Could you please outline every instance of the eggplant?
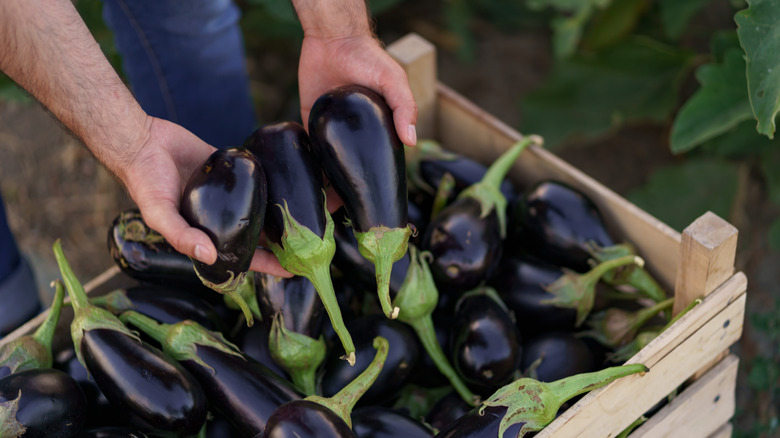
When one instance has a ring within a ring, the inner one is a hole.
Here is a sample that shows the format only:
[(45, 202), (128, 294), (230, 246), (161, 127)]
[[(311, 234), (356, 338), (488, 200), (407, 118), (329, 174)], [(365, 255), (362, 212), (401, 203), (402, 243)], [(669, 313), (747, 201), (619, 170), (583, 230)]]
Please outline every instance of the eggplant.
[(235, 147), (216, 150), (190, 177), (183, 191), (180, 208), (181, 214), (190, 225), (205, 232), (217, 248), (217, 259), (214, 264), (208, 265), (197, 260), (192, 260), (196, 273), (204, 284), (214, 290), (231, 298), (242, 309), (248, 325), (252, 325), (254, 318), (251, 310), (242, 296), (254, 296), (254, 288), (246, 278), (263, 228), (267, 195), (265, 172), (259, 161), (245, 148)]
[(551, 331), (527, 338), (523, 344), (523, 354), (520, 368), (527, 375), (543, 382), (551, 382), (578, 374), (596, 371), (600, 365), (595, 351), (591, 349), (587, 342), (570, 331)]
[(276, 374), (285, 379), (290, 379), (286, 371), (277, 364), (270, 353), (269, 341), (270, 327), (265, 324), (256, 324), (251, 327), (243, 326), (235, 337), (235, 344), (244, 355), (262, 364)]
[(0, 436), (5, 437), (57, 437), (67, 438), (77, 436), (83, 426), (86, 415), (86, 401), (82, 392), (75, 380), (63, 372), (52, 368), (36, 368), (17, 372), (0, 379)]
[(264, 126), (254, 131), (243, 145), (262, 162), (274, 163), (266, 169), (268, 208), (266, 212), (264, 229), (268, 245), (284, 268), (292, 273), (309, 279), (318, 293), (345, 350), (345, 359), (354, 364), (354, 346), (350, 335), (345, 326), (335, 294), (330, 273), (330, 266), (335, 253), (334, 223), (326, 207), (322, 170), (312, 154), (309, 138), (303, 126), (295, 122), (282, 122)]
[(373, 346), (377, 351), (374, 358), (361, 374), (351, 381), (336, 394), (331, 397), (309, 396), (302, 400), (291, 401), (281, 406), (273, 413), (269, 419), (262, 437), (267, 438), (307, 437), (330, 438), (345, 438), (356, 437), (352, 430), (351, 414), (352, 409), (369, 388), (373, 385), (383, 367), (387, 356), (389, 347), (388, 340), (379, 336), (373, 340)]
[(121, 320), (134, 326), (160, 343), (165, 353), (174, 358), (195, 377), (203, 388), (209, 401), (210, 407), (233, 426), (243, 436), (254, 436), (262, 432), (270, 416), (279, 406), (290, 401), (299, 399), (304, 396), (289, 382), (281, 378), (261, 364), (242, 354), (235, 345), (226, 340), (220, 333), (209, 331), (193, 321), (184, 321), (174, 324), (161, 324), (137, 312), (129, 311), (121, 315)]
[(404, 156), (404, 146), (397, 135), (393, 124), (392, 111), (381, 95), (365, 87), (354, 85), (335, 88), (320, 96), (311, 107), (308, 130), (312, 149), (331, 185), (342, 200), (359, 244), (360, 253), (375, 265), (376, 273), (377, 292), (383, 312), (390, 318), (396, 318), (399, 309), (393, 307), (389, 295), (389, 279), (393, 263), (405, 255), (412, 230), (408, 220), (407, 183)]
[(188, 319), (196, 321), (210, 330), (224, 331), (226, 327), (222, 318), (217, 312), (216, 307), (206, 300), (184, 290), (171, 287), (166, 287), (149, 284), (141, 284), (114, 290), (104, 295), (90, 298), (90, 303), (107, 309), (116, 315), (128, 310), (134, 310), (163, 323), (173, 323)]
[(398, 411), (388, 408), (380, 406), (366, 406), (355, 408), (351, 415), (352, 421), (352, 429), (357, 438), (429, 438), (433, 437), (433, 431), (422, 423)]
[(109, 252), (116, 265), (128, 276), (139, 281), (166, 287), (175, 287), (195, 292), (202, 296), (211, 296), (210, 289), (205, 287), (195, 272), (192, 261), (188, 256), (179, 252), (160, 234), (147, 226), (138, 208), (131, 208), (121, 212), (115, 217), (110, 226), (108, 232), (107, 244)]
[(349, 322), (348, 327), (355, 336), (356, 354), (356, 362), (354, 366), (349, 366), (337, 358), (336, 354), (330, 354), (325, 362), (320, 383), (322, 396), (333, 396), (369, 366), (373, 356), (373, 339), (378, 336), (386, 338), (390, 345), (390, 350), (378, 378), (360, 400), (361, 405), (380, 404), (390, 402), (398, 396), (401, 390), (411, 379), (420, 357), (420, 347), (414, 332), (408, 325), (396, 320), (391, 320), (380, 314), (366, 314)]
[(539, 431), (553, 421), (563, 403), (577, 396), (601, 387), (617, 379), (634, 374), (647, 372), (648, 368), (641, 364), (633, 364), (607, 368), (596, 372), (580, 374), (552, 382), (543, 382), (527, 377), (518, 379), (500, 388), (479, 406), (474, 408), (454, 422), (445, 427), (437, 434), (435, 438), (466, 438), (489, 437), (510, 438), (523, 437), (530, 432)]
[(32, 334), (19, 337), (0, 346), (0, 379), (11, 374), (29, 369), (42, 368), (51, 368), (53, 364), (52, 343), (60, 316), (63, 304), (65, 291), (61, 279), (54, 280), (55, 294), (48, 315), (38, 328)]
[(580, 333), (583, 336), (587, 336), (595, 340), (602, 345), (611, 349), (615, 349), (625, 346), (634, 340), (638, 332), (643, 326), (662, 312), (670, 311), (674, 303), (673, 297), (654, 305), (636, 310), (628, 310), (617, 307), (611, 307), (591, 314), (586, 322), (587, 328)]
[(451, 348), (454, 367), (470, 388), (481, 395), (486, 396), (513, 379), (522, 359), (522, 349), (521, 336), (508, 310), (495, 291), (487, 286), (465, 293), (456, 305), (456, 311), (451, 333)]
[(132, 428), (120, 426), (107, 426), (103, 427), (97, 427), (84, 430), (79, 436), (79, 438), (146, 438), (149, 436), (141, 431)]
[(207, 403), (203, 390), (194, 377), (175, 361), (158, 349), (143, 341), (109, 311), (91, 304), (83, 287), (74, 274), (62, 250), (60, 239), (54, 242), (54, 253), (74, 310), (74, 316), (71, 326), (71, 334), (78, 359), (88, 371), (109, 402), (127, 411), (146, 425), (159, 431), (196, 434), (206, 421)]
[(269, 351), (273, 360), (285, 370), (297, 387), (307, 395), (315, 394), (316, 390), (316, 373), (325, 357), (327, 348), (323, 332), (324, 307), (312, 282), (304, 276), (284, 278), (258, 273), (256, 277), (257, 294), (261, 312), (264, 316), (264, 321), (269, 327)]
[(499, 186), (518, 157), (530, 144), (542, 142), (537, 136), (530, 136), (516, 143), (492, 164), (480, 182), (474, 184), (459, 194), (455, 201), (444, 208), (431, 221), (421, 244), (423, 250), (430, 251), (433, 256), (431, 269), (439, 289), (458, 294), (475, 288), (488, 279), (502, 257), (503, 241), (506, 236), (506, 214), (507, 198), (499, 191)]
[(451, 391), (446, 394), (433, 404), (429, 411), (425, 415), (424, 421), (432, 428), (437, 431), (442, 429), (470, 411), (474, 406), (465, 402), (457, 392)]

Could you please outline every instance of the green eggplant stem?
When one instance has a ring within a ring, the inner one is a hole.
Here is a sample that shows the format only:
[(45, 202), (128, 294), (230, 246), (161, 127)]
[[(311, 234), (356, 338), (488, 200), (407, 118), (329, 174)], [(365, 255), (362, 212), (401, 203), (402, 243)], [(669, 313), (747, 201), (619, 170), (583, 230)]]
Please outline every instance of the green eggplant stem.
[(634, 255), (628, 255), (609, 260), (601, 263), (589, 271), (584, 275), (591, 275), (597, 278), (601, 278), (607, 272), (620, 267), (631, 264), (634, 264), (640, 267), (644, 267), (644, 261), (641, 257)]
[(195, 269), (197, 275), (205, 286), (221, 294), (226, 295), (238, 305), (244, 316), (248, 327), (252, 327), (254, 323), (254, 317), (251, 309), (240, 293), (240, 291), (248, 280), (247, 277), (247, 272), (242, 272), (237, 275), (231, 271), (228, 271), (230, 277), (224, 283), (217, 284), (206, 279)]
[(543, 141), (541, 137), (534, 135), (529, 135), (518, 141), (514, 144), (496, 160), (491, 164), (483, 177), (482, 182), (492, 187), (499, 188), (503, 182), (507, 174), (522, 152), (529, 146), (533, 144), (541, 145)]
[(330, 274), (330, 267), (322, 265), (310, 266), (311, 274), (307, 277), (312, 283), (320, 298), (329, 317), (334, 330), (339, 338), (345, 351), (345, 356), (343, 357), (350, 365), (354, 365), (356, 360), (354, 343), (348, 330), (344, 322), (336, 297)]
[(90, 306), (85, 289), (76, 276), (66, 259), (61, 244), (61, 239), (56, 239), (53, 247), (55, 258), (59, 266), (62, 275), (62, 279), (68, 291), (74, 311), (78, 312)]
[(442, 177), (437, 187), (436, 193), (433, 200), (430, 216), (431, 219), (435, 218), (446, 206), (449, 198), (455, 187), (455, 181), (454, 176), (447, 171)]
[(168, 325), (160, 323), (152, 318), (135, 311), (125, 311), (118, 318), (124, 323), (130, 323), (159, 343), (164, 345), (168, 332)]
[(40, 344), (47, 351), (51, 352), (53, 338), (59, 321), (64, 301), (65, 290), (62, 281), (59, 279), (52, 281), (55, 288), (55, 294), (50, 308), (49, 313), (44, 321), (36, 330), (33, 335), (34, 341)]
[(365, 370), (336, 394), (329, 398), (315, 395), (306, 397), (305, 400), (316, 402), (328, 408), (339, 416), (352, 428), (351, 413), (355, 405), (375, 381), (379, 374), (382, 370), (388, 354), (389, 348), (389, 344), (386, 338), (378, 336), (373, 339), (373, 345), (377, 352), (374, 358)]
[(367, 231), (353, 233), (358, 241), (359, 251), (363, 257), (372, 262), (375, 268), (375, 274), (377, 285), (377, 293), (383, 313), (390, 319), (396, 319), (401, 309), (392, 304), (389, 291), (389, 285), (393, 264), (404, 256), (408, 249), (408, 240), (412, 233), (412, 226), (408, 225), (403, 228), (390, 228), (379, 226), (371, 228)]
[(574, 397), (605, 385), (617, 379), (634, 374), (648, 372), (648, 368), (642, 364), (631, 364), (621, 366), (609, 367), (595, 372), (578, 374), (558, 380), (549, 384), (552, 391), (562, 403)]
[(435, 330), (432, 318), (430, 314), (417, 319), (407, 322), (417, 334), (424, 348), (435, 364), (437, 368), (448, 380), (455, 390), (465, 402), (472, 406), (477, 406), (480, 402), (480, 397), (471, 392), (451, 365), (448, 360), (436, 337)]

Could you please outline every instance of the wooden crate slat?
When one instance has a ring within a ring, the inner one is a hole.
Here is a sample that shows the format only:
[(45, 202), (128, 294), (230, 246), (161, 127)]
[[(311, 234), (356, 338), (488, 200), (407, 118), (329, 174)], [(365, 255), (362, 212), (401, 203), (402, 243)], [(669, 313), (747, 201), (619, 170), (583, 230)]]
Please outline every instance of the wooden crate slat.
[[(537, 438), (561, 438), (582, 436), (582, 431), (593, 432), (591, 436), (612, 437), (618, 434), (664, 397), (683, 384), (702, 363), (711, 360), (734, 343), (740, 338), (744, 321), (746, 293), (735, 294), (728, 282), (699, 305), (704, 306), (711, 297), (719, 295), (727, 295), (729, 304), (724, 310), (713, 312), (703, 325), (688, 336), (683, 336), (685, 330), (678, 327), (689, 325), (698, 325), (703, 321), (683, 320), (688, 316), (699, 318), (703, 316), (701, 311), (714, 310), (703, 307), (692, 310), (628, 362), (646, 364), (651, 371), (643, 375), (633, 375), (618, 380), (598, 390), (589, 393), (538, 434)], [(664, 343), (677, 343), (681, 338), (685, 340), (665, 355), (668, 346)], [(654, 343), (661, 348), (652, 348)]]
[(736, 405), (735, 398), (736, 382), (739, 360), (734, 354), (727, 356), (702, 377), (693, 383), (667, 405), (654, 415), (644, 424), (630, 435), (634, 438), (707, 437), (716, 432), (734, 415)]

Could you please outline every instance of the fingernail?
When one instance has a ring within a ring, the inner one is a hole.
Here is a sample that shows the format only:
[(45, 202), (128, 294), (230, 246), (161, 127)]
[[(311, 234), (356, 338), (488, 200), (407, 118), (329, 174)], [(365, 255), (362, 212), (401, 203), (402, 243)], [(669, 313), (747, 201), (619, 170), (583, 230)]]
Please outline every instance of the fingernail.
[(209, 264), (209, 251), (202, 245), (198, 244), (195, 248), (194, 253), (196, 259), (204, 263)]
[(412, 146), (416, 144), (417, 140), (416, 126), (414, 125), (409, 125), (408, 128), (408, 136), (411, 142), (410, 146)]

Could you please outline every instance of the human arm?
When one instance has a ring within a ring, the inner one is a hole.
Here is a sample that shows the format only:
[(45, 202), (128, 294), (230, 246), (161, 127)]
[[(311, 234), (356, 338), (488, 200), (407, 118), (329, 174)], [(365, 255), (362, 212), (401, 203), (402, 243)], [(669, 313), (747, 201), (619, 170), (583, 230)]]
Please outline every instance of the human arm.
[(292, 0), (304, 32), (298, 74), (302, 119), (306, 125), (311, 106), (318, 97), (337, 86), (355, 84), (363, 85), (382, 94), (392, 110), (396, 130), (403, 143), (411, 146), (416, 144), (416, 130), (417, 108), (404, 70), (383, 48), (373, 32), (364, 0)]
[[(178, 212), (182, 188), (188, 177), (213, 152), (213, 148), (182, 127), (146, 114), (108, 62), (70, 0), (2, 0), (0, 7), (0, 69), (29, 92), (86, 145), (96, 158), (121, 181), (141, 211), (148, 225), (162, 234), (178, 251), (207, 263), (216, 261), (216, 249), (206, 234), (188, 225)], [(265, 252), (257, 252), (251, 269), (287, 275), (272, 255)]]

